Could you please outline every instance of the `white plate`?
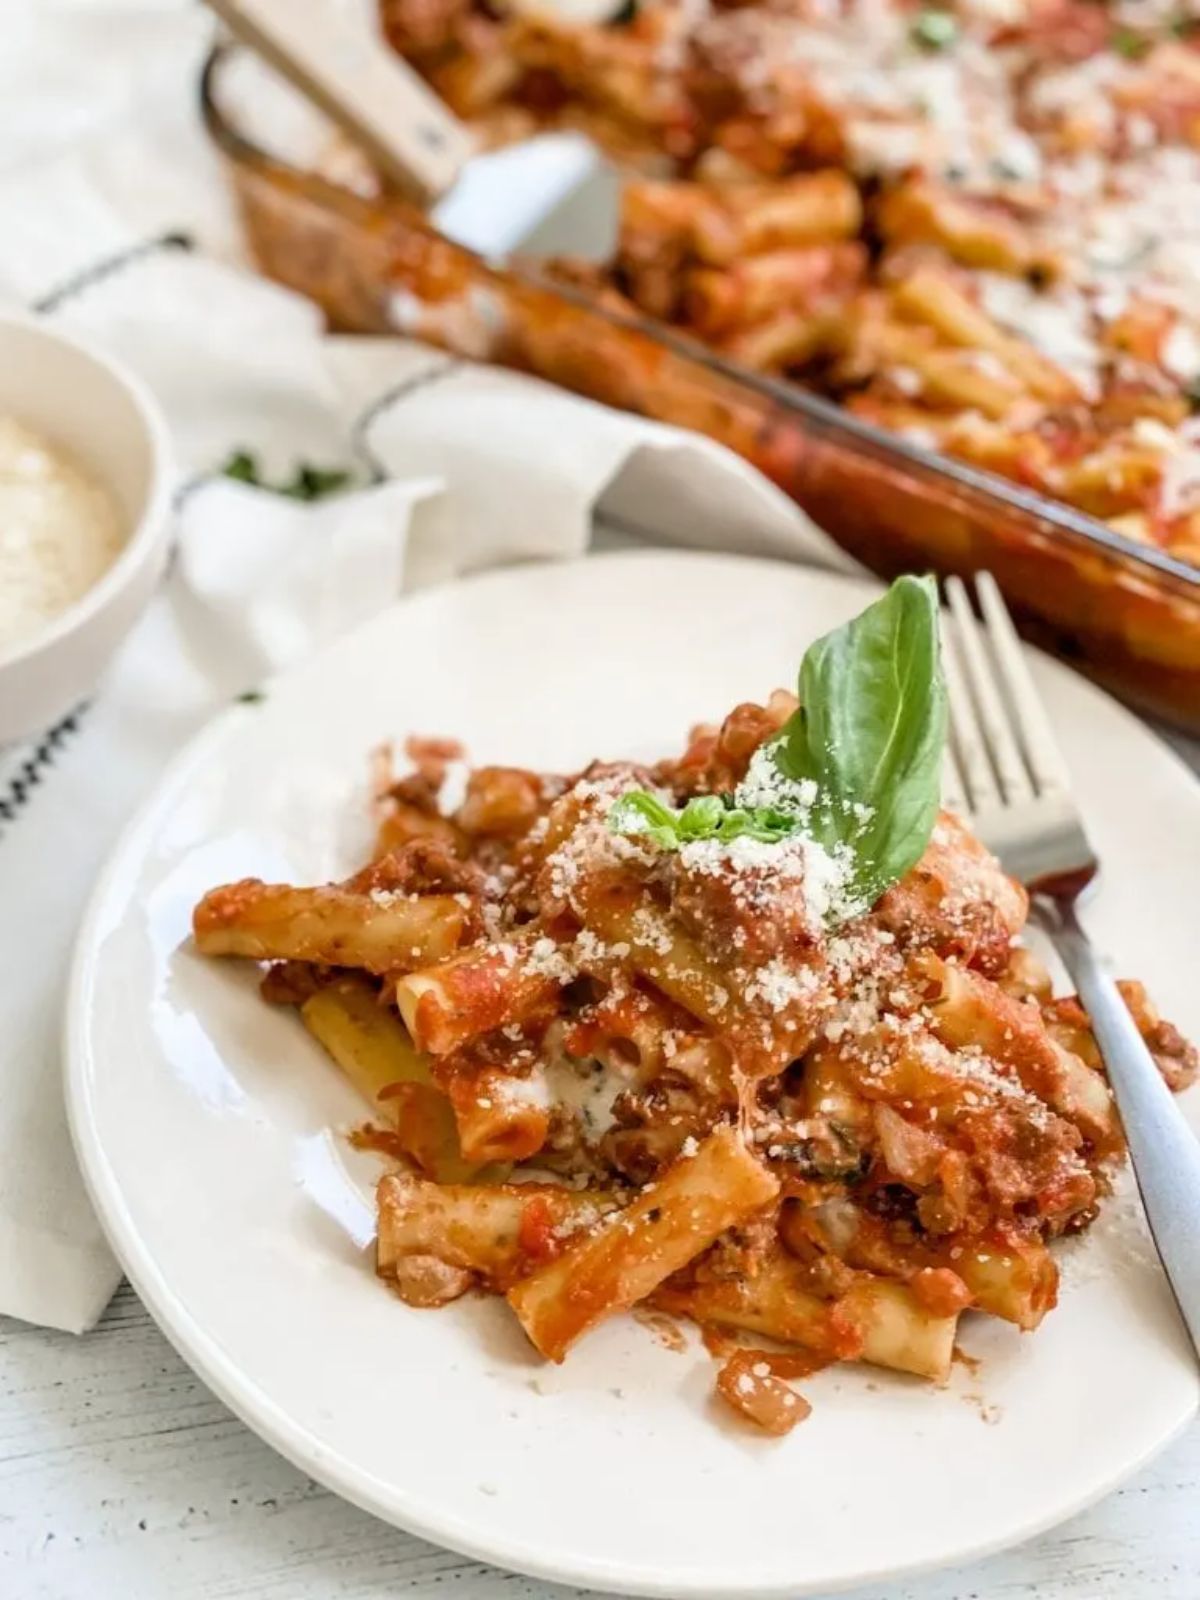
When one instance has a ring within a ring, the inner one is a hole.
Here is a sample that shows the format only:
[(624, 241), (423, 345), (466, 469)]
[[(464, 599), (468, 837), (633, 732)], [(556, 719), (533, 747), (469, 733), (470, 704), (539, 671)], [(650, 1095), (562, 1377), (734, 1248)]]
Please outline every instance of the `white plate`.
[[(834, 1369), (807, 1382), (813, 1417), (782, 1442), (753, 1437), (711, 1405), (712, 1361), (666, 1350), (629, 1318), (602, 1327), (558, 1369), (539, 1364), (501, 1302), (468, 1301), (439, 1312), (411, 1311), (385, 1292), (346, 1233), (369, 1226), (370, 1157), (348, 1155), (332, 1131), (361, 1117), (361, 1107), (289, 1013), (262, 1005), (251, 969), (199, 959), (188, 946), (189, 911), (205, 887), (245, 874), (313, 881), (344, 872), (361, 858), (365, 754), (381, 738), (419, 731), (464, 737), (476, 759), (569, 769), (592, 757), (677, 749), (688, 725), (792, 679), (805, 644), (864, 605), (872, 586), (790, 567), (721, 558), (643, 554), (508, 571), (414, 597), (268, 690), (266, 702), (225, 713), (176, 763), (124, 836), (97, 890), (81, 934), (69, 1001), (67, 1084), (74, 1135), (90, 1189), (117, 1253), (163, 1330), (231, 1408), (302, 1469), (368, 1510), (459, 1551), (554, 1580), (650, 1596), (796, 1596), (975, 1556), (1038, 1532), (1110, 1489), (1181, 1429), (1197, 1408), (1198, 1378), (1161, 1277), (1127, 1203), (1074, 1250), (1061, 1306), (1032, 1337), (981, 1319), (964, 1336), (983, 1369), (943, 1390), (868, 1369)], [(1168, 1016), (1200, 1035), (1194, 948), (1200, 791), (1173, 755), (1113, 703), (1054, 663), (1035, 662), (1109, 871), (1091, 921), (1124, 970), (1147, 978)]]

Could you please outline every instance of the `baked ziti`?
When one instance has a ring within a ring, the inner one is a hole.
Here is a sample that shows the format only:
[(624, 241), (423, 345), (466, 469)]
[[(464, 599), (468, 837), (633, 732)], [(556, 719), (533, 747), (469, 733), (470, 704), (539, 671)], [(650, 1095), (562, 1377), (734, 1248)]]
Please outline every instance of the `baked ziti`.
[(549, 127), (582, 128), (628, 168), (618, 254), (607, 269), (563, 267), (604, 296), (692, 332), (738, 364), (805, 382), (869, 419), (1083, 509), (1133, 539), (1200, 563), (1200, 106), (1200, 20), (1192, 0), (638, 0), (609, 25), (574, 26), (534, 0), (381, 0), (389, 39), (491, 144)]
[[(375, 857), (347, 882), (312, 888), (244, 880), (209, 891), (193, 914), (199, 950), (265, 963), (264, 998), (291, 1006), (370, 1106), (371, 1120), (350, 1136), (391, 1161), (378, 1186), (377, 1271), (411, 1307), (436, 1307), (475, 1290), (504, 1296), (536, 1350), (554, 1362), (601, 1320), (636, 1307), (692, 1319), (721, 1359), (718, 1393), (759, 1428), (782, 1434), (808, 1412), (790, 1381), (831, 1361), (860, 1360), (938, 1381), (947, 1378), (960, 1314), (973, 1309), (1032, 1330), (1055, 1303), (1058, 1275), (1049, 1244), (1093, 1221), (1122, 1155), (1122, 1134), (1088, 1021), (1075, 998), (1053, 998), (1047, 971), (1020, 941), (1028, 897), (939, 799), (946, 717), (933, 583), (905, 577), (853, 622), (814, 644), (803, 659), (798, 696), (781, 691), (693, 730), (683, 754), (651, 765), (601, 760), (569, 776), (491, 765), (467, 771), (453, 742), (410, 740), (411, 772), (380, 766)], [(1168, 1083), (1180, 1088), (1196, 1074), (1197, 1056), (1133, 982), (1124, 996)]]

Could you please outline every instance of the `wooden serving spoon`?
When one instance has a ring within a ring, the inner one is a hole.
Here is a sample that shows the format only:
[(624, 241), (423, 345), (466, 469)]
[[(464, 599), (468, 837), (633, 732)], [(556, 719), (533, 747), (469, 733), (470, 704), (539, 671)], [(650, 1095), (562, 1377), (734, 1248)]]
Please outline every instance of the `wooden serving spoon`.
[(473, 150), (469, 131), (402, 58), (390, 50), (366, 28), (355, 24), (326, 0), (206, 0), (234, 36), (266, 60), (362, 148), (387, 180), (422, 205), (430, 205), (451, 189)]
[[(502, 150), (473, 155), (472, 134), (402, 58), (389, 49), (362, 20), (356, 23), (327, 0), (206, 0), (236, 38), (280, 73), (366, 153), (382, 176), (400, 192), (432, 212), (432, 220), (445, 235), (482, 254), (500, 257), (517, 248), (531, 254), (569, 254), (605, 260), (616, 243), (619, 203), (619, 177), (590, 140), (573, 131), (544, 133)], [(611, 7), (615, 0), (580, 0), (589, 5)], [(521, 0), (521, 4), (548, 5), (552, 0)]]

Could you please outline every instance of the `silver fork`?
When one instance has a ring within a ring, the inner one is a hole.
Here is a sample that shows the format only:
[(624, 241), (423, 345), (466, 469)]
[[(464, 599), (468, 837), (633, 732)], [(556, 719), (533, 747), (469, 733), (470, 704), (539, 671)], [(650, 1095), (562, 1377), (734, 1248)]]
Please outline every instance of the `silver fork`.
[(1135, 1175), (1157, 1250), (1191, 1340), (1200, 1358), (1200, 1143), (1185, 1122), (1108, 971), (1102, 964), (1076, 914), (1077, 901), (1094, 885), (1100, 865), (1069, 789), (1069, 776), (996, 581), (984, 572), (974, 580), (983, 624), (977, 619), (964, 581), (951, 577), (943, 585), (949, 613), (943, 617), (943, 661), (950, 705), (951, 735), (947, 757), (946, 804), (964, 816), (1009, 872), (1029, 888), (1033, 917), (1052, 939), (1089, 1016), (1123, 1122)]

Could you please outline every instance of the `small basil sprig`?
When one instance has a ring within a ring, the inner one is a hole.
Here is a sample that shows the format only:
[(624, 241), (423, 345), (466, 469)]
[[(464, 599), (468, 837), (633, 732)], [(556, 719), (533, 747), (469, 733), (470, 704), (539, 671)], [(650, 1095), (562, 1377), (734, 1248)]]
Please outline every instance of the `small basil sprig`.
[(712, 839), (726, 841), (745, 836), (764, 842), (775, 843), (797, 832), (794, 817), (778, 810), (740, 807), (714, 795), (694, 797), (681, 809), (673, 808), (648, 791), (640, 790), (621, 795), (610, 810), (608, 822), (610, 830), (625, 835), (635, 834), (647, 837), (664, 849), (671, 850), (695, 840)]
[(851, 864), (843, 914), (866, 910), (914, 865), (926, 848), (938, 813), (947, 710), (940, 663), (937, 597), (933, 579), (907, 576), (896, 581), (885, 595), (848, 624), (821, 638), (806, 652), (799, 675), (800, 707), (755, 758), (775, 769), (768, 806), (751, 803), (763, 787), (761, 771), (727, 797), (702, 795), (677, 810), (645, 790), (625, 794), (612, 807), (608, 824), (614, 832), (647, 836), (666, 851), (699, 839), (727, 840), (745, 836), (772, 843), (790, 837), (808, 838)]
[(920, 12), (914, 21), (910, 31), (913, 42), (926, 51), (938, 52), (951, 46), (958, 39), (958, 25), (953, 15), (944, 9), (926, 8)]

